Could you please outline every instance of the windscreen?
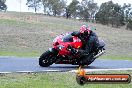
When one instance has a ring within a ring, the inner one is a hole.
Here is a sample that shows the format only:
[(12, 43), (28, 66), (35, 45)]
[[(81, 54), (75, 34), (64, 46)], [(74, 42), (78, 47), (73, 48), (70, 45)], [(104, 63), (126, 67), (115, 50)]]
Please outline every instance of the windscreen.
[(73, 42), (73, 39), (71, 34), (67, 34), (69, 35), (65, 35), (62, 39), (63, 42)]

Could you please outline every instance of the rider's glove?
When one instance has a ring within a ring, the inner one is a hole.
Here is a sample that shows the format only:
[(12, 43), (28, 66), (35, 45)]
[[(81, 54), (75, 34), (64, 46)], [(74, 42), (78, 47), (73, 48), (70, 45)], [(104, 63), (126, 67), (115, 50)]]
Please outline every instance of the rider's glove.
[(68, 50), (71, 51), (72, 54), (77, 54), (78, 52), (79, 51), (71, 46), (68, 46)]

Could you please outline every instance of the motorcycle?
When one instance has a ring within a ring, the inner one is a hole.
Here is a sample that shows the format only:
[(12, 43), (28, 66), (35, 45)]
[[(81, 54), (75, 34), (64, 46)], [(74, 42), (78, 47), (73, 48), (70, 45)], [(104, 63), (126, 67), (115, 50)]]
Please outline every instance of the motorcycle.
[(103, 40), (99, 40), (99, 44), (98, 49), (94, 50), (90, 53), (91, 54), (87, 56), (86, 55), (87, 59), (79, 59), (81, 56), (78, 54), (73, 54), (73, 52), (74, 52), (72, 48), (79, 49), (83, 48), (82, 47), (82, 43), (81, 39), (80, 39), (77, 37), (71, 35), (71, 33), (66, 33), (68, 34), (62, 34), (56, 37), (53, 41), (53, 47), (48, 50), (42, 54), (39, 58), (39, 65), (43, 67), (47, 67), (53, 64), (53, 63), (58, 64), (65, 64), (80, 65), (90, 65), (94, 60), (100, 56), (105, 53), (105, 49), (104, 48), (105, 44)]

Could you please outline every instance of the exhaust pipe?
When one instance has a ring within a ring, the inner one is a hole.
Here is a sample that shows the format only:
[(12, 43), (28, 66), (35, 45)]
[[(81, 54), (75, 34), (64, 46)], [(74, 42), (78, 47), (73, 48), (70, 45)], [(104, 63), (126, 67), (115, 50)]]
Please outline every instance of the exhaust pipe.
[(99, 53), (95, 56), (93, 57), (96, 58), (97, 58), (105, 53), (105, 51), (103, 51)]

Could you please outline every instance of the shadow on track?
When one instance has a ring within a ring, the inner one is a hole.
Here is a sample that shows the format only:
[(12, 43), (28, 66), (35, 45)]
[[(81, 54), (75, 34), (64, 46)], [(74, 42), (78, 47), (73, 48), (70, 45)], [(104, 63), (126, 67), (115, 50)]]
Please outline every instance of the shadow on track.
[[(43, 68), (56, 69), (73, 69), (74, 70), (79, 68), (79, 66), (77, 65), (52, 65), (49, 67), (41, 67)], [(88, 69), (107, 69), (109, 68), (95, 66), (84, 66), (81, 68)]]

